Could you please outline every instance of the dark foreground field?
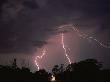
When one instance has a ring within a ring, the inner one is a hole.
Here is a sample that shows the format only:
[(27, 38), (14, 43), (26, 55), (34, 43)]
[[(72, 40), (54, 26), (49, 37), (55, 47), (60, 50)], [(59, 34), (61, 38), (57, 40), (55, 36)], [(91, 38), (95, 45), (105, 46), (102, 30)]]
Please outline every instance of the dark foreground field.
[(16, 59), (14, 59), (13, 64), (10, 66), (6, 66), (0, 65), (0, 82), (50, 82), (51, 76), (54, 75), (56, 77), (55, 82), (110, 82), (110, 70), (108, 69), (102, 69), (103, 65), (96, 60), (94, 59), (89, 59), (75, 63), (71, 64), (64, 68), (64, 65), (62, 64), (58, 66), (59, 65), (55, 65), (52, 70), (52, 73), (49, 73), (44, 70), (44, 69), (34, 72), (35, 73), (30, 72), (30, 69), (25, 67), (19, 68), (18, 67), (16, 64)]

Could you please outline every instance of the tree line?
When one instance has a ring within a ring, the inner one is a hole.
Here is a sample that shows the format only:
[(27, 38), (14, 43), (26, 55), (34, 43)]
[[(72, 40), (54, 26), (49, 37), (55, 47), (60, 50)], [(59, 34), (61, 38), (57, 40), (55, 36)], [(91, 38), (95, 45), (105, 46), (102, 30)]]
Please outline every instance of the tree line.
[(94, 59), (88, 59), (78, 62), (70, 64), (69, 65), (65, 67), (64, 64), (59, 65), (55, 65), (53, 68), (51, 73), (48, 72), (44, 69), (42, 69), (33, 73), (31, 72), (29, 68), (25, 67), (19, 68), (16, 63), (16, 59), (14, 59), (13, 64), (9, 66), (0, 65), (0, 81), (7, 82), (49, 82), (51, 81), (51, 77), (52, 75), (55, 76), (55, 82), (110, 82), (110, 69), (102, 69), (103, 66), (102, 63), (101, 63)]

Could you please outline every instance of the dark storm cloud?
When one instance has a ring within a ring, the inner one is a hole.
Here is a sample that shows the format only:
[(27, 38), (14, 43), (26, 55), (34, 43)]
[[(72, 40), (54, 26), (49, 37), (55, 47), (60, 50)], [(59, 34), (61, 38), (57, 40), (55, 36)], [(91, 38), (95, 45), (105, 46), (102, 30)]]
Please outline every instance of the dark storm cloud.
[(89, 12), (85, 14), (93, 14), (94, 12), (95, 16), (97, 12), (98, 14), (97, 15), (105, 14), (109, 14), (110, 13), (109, 9), (110, 7), (109, 3), (110, 5), (110, 1), (108, 0), (48, 0), (48, 4), (52, 6), (53, 5), (55, 7), (62, 7), (69, 10), (74, 11), (76, 10), (77, 12), (78, 10), (84, 12)]
[[(21, 53), (30, 52), (30, 51), (33, 46), (36, 47), (34, 46), (40, 47), (45, 44), (47, 43), (44, 41), (37, 40), (33, 40), (31, 39), (32, 33), (34, 29), (30, 27), (28, 27), (27, 23), (31, 22), (31, 18), (30, 16), (31, 12), (35, 12), (33, 11), (39, 9), (39, 8), (35, 0), (11, 0), (11, 1), (9, 0), (5, 0), (5, 2), (3, 1), (1, 1), (0, 7), (1, 11), (0, 28), (0, 53)], [(39, 29), (38, 31), (40, 31)]]
[[(55, 30), (56, 26), (63, 24), (72, 23), (78, 24), (78, 25), (81, 29), (85, 28), (86, 29), (92, 28), (96, 28), (99, 30), (97, 31), (100, 35), (101, 31), (101, 29), (105, 29), (106, 31), (109, 27), (109, 25), (108, 21), (110, 21), (110, 10), (109, 12), (110, 6), (110, 1), (108, 0), (46, 0), (42, 1), (36, 0), (38, 1), (32, 0), (6, 0), (6, 2), (3, 2), (2, 0), (2, 4), (0, 4), (1, 13), (0, 36), (0, 52), (3, 53), (11, 53), (16, 52), (16, 53), (20, 52), (23, 53), (21, 52), (33, 51), (31, 50), (35, 47), (40, 47), (44, 45), (45, 44), (47, 44), (46, 39), (48, 39), (48, 37), (53, 35)], [(43, 7), (39, 7), (42, 6), (43, 4)], [(38, 4), (39, 2), (39, 6)], [(45, 7), (44, 5), (45, 3)]]
[(46, 12), (46, 10), (42, 9), (40, 9), (35, 1), (35, 0), (20, 0), (9, 1), (9, 0), (3, 4), (2, 7), (1, 19), (0, 30), (0, 53), (27, 53), (31, 52), (38, 47), (42, 47), (44, 44), (48, 44), (47, 43), (46, 41), (48, 37), (54, 34), (54, 31), (51, 31), (47, 32), (46, 29), (51, 28), (51, 30), (53, 30), (52, 27), (56, 27), (52, 25), (56, 25), (59, 21), (57, 22), (56, 18), (53, 15), (49, 14), (51, 12)]
[[(69, 19), (66, 21), (69, 21), (75, 23), (77, 27), (78, 26), (81, 29), (92, 29), (90, 28), (96, 29), (96, 32), (93, 32), (99, 35), (102, 34), (100, 35), (104, 34), (103, 35), (106, 33), (107, 35), (104, 36), (109, 36), (110, 34), (109, 28), (110, 26), (109, 22), (110, 20), (110, 1), (108, 0), (48, 0), (48, 4), (51, 10), (52, 8), (54, 13), (54, 10), (56, 14), (57, 12), (57, 15), (60, 11), (60, 15), (64, 18), (66, 19), (64, 20)], [(106, 32), (107, 30), (107, 34)], [(109, 40), (109, 37), (108, 38)]]
[(38, 8), (38, 5), (37, 5), (35, 0), (30, 0), (32, 1), (24, 1), (23, 4), (24, 5), (32, 9), (34, 9)]
[[(92, 20), (92, 19), (102, 22), (100, 23), (105, 22), (106, 22), (106, 20), (108, 21), (109, 20), (108, 17), (110, 18), (110, 1), (108, 0), (48, 0), (48, 4), (52, 6), (57, 10), (62, 9), (60, 10), (64, 9), (62, 10), (66, 10), (68, 11), (68, 15), (74, 16), (75, 15), (71, 15), (73, 14), (76, 12), (80, 12), (82, 15), (81, 19), (79, 14), (79, 20), (85, 20), (83, 21), (90, 19), (90, 20), (88, 21), (92, 22), (94, 21), (89, 21)], [(65, 14), (67, 13), (62, 13)], [(72, 14), (70, 14), (71, 12)]]

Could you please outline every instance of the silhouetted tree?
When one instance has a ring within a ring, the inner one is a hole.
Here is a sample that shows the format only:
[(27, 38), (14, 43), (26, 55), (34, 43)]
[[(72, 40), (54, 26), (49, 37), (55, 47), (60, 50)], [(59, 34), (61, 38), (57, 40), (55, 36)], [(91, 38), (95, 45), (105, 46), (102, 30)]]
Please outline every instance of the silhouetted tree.
[(86, 60), (75, 63), (73, 63), (67, 66), (65, 71), (62, 73), (60, 73), (60, 77), (62, 78), (59, 78), (59, 81), (66, 82), (68, 81), (71, 82), (75, 81), (80, 82), (84, 81), (85, 82), (89, 82), (87, 81), (92, 82), (97, 81), (98, 75), (99, 77), (100, 69), (101, 67), (102, 69), (102, 64), (96, 60), (94, 59), (86, 59)]
[(34, 77), (35, 80), (39, 82), (48, 82), (49, 78), (48, 80), (49, 75), (48, 72), (47, 72), (43, 69), (40, 70), (35, 72)]
[(13, 68), (17, 68), (17, 62), (15, 58), (14, 58), (12, 66)]
[(18, 67), (16, 63), (17, 62), (15, 58), (12, 64), (12, 66), (6, 66), (0, 65), (0, 81), (7, 82), (50, 82), (50, 78), (53, 74), (56, 78), (56, 82), (109, 82), (110, 80), (110, 69), (106, 70), (108, 69), (100, 69), (102, 68), (102, 64), (96, 60), (94, 59), (86, 59), (86, 60), (74, 63), (73, 63), (69, 65), (68, 65), (65, 69), (63, 64), (59, 65), (55, 65), (53, 69), (52, 68), (52, 73), (45, 72), (47, 71), (43, 69), (35, 72), (36, 73), (32, 73), (29, 68), (25, 67), (19, 68)]

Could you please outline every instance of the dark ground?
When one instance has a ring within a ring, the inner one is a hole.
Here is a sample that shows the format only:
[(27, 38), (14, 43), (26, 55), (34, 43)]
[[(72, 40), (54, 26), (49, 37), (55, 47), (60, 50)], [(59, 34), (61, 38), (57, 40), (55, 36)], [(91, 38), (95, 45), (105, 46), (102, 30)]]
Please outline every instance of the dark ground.
[(25, 67), (22, 67), (21, 69), (17, 67), (16, 63), (16, 59), (14, 59), (13, 64), (10, 66), (6, 66), (0, 65), (0, 82), (50, 82), (50, 78), (52, 74), (56, 77), (56, 82), (110, 82), (110, 69), (102, 69), (102, 67), (103, 67), (101, 63), (94, 59), (86, 59), (86, 60), (71, 64), (72, 65), (68, 65), (65, 69), (63, 64), (62, 64), (58, 66), (59, 65), (55, 65), (53, 69), (52, 68), (52, 73), (49, 73), (44, 70), (44, 69), (34, 72), (35, 73), (30, 72), (30, 69)]

